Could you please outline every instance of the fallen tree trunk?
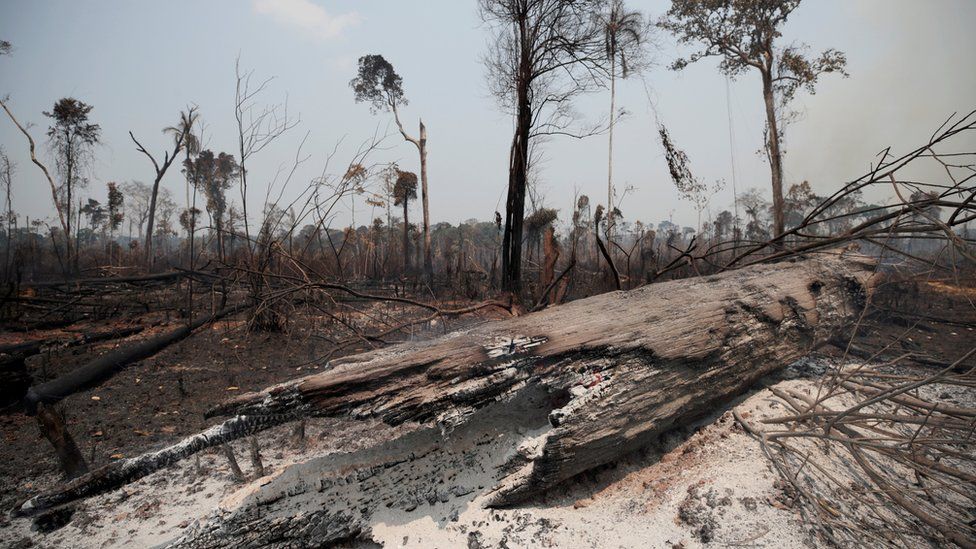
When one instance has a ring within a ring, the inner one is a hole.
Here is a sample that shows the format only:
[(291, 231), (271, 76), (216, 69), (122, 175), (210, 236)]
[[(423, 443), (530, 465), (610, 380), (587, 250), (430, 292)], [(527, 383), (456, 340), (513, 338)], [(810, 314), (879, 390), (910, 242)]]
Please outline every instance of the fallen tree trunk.
[[(485, 324), (432, 341), (404, 344), (335, 361), (328, 371), (241, 396), (214, 409), (210, 415), (237, 415), (227, 422), (158, 452), (113, 463), (65, 485), (62, 489), (33, 498), (21, 507), (20, 514), (35, 514), (120, 487), (196, 451), (251, 434), (258, 429), (305, 416), (344, 416), (360, 419), (376, 418), (393, 425), (411, 421), (437, 427), (421, 436), (439, 440), (454, 430), (473, 440), (502, 424), (519, 444), (471, 456), (489, 472), (492, 484), (458, 491), (478, 496), (482, 505), (509, 506), (582, 472), (615, 459), (655, 440), (663, 432), (707, 414), (770, 373), (799, 358), (856, 319), (869, 293), (872, 263), (860, 256), (844, 258), (834, 254), (790, 263), (755, 266), (716, 276), (661, 283), (626, 292), (612, 292), (510, 320)], [(400, 450), (342, 456), (344, 465), (332, 473), (354, 480), (320, 482), (318, 512), (306, 516), (300, 529), (289, 519), (263, 531), (294, 541), (303, 534), (318, 543), (361, 531), (373, 508), (401, 506), (403, 499), (374, 497), (364, 487), (350, 500), (334, 495), (340, 484), (379, 482), (402, 464), (428, 455), (404, 442), (393, 442)], [(224, 528), (209, 526), (189, 536), (189, 546), (218, 546), (249, 530), (225, 516)], [(233, 516), (253, 526), (253, 510), (242, 509)], [(358, 459), (368, 474), (350, 473)], [(317, 481), (302, 473), (298, 482), (311, 486)], [(282, 494), (315, 492), (282, 488)], [(389, 477), (390, 484), (401, 485), (404, 477)], [(261, 497), (275, 502), (284, 499), (264, 493)], [(501, 423), (489, 419), (496, 413), (506, 417)], [(478, 441), (471, 448), (493, 448)], [(416, 466), (402, 474), (418, 475)]]
[(249, 305), (243, 304), (224, 308), (209, 316), (203, 316), (190, 323), (139, 342), (113, 350), (87, 363), (56, 379), (30, 387), (23, 399), (25, 407), (30, 413), (36, 410), (38, 404), (54, 404), (76, 392), (99, 384), (130, 364), (149, 357), (190, 335), (194, 330), (226, 316), (246, 309)]
[(83, 332), (66, 338), (64, 335), (51, 338), (0, 346), (0, 410), (20, 402), (33, 382), (32, 378), (26, 369), (25, 359), (40, 353), (45, 349), (51, 347), (69, 347), (89, 344), (112, 339), (123, 338), (143, 331), (146, 326), (131, 326), (120, 328), (114, 328), (107, 330)]

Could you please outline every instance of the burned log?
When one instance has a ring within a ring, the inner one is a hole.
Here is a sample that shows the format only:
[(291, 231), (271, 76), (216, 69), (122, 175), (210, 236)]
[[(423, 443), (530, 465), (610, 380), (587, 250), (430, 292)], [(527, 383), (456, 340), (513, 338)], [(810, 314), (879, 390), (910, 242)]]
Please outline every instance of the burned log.
[(77, 392), (97, 385), (117, 372), (131, 364), (154, 355), (169, 346), (187, 337), (194, 331), (207, 324), (248, 308), (247, 303), (224, 308), (208, 316), (203, 316), (187, 324), (139, 342), (113, 350), (55, 379), (30, 387), (24, 396), (23, 401), (27, 410), (32, 413), (40, 403), (54, 404)]
[[(35, 514), (122, 486), (189, 454), (288, 420), (308, 416), (344, 416), (359, 419), (379, 419), (392, 425), (416, 421), (431, 428), (413, 437), (431, 446), (430, 454), (452, 437), (474, 441), (466, 447), (492, 450), (471, 452), (471, 461), (489, 472), (491, 485), (477, 495), (482, 505), (508, 506), (654, 441), (661, 433), (709, 413), (765, 376), (802, 356), (856, 319), (867, 298), (873, 264), (864, 258), (830, 255), (774, 265), (759, 265), (720, 275), (651, 285), (633, 291), (609, 293), (508, 320), (485, 324), (428, 342), (408, 343), (334, 361), (328, 371), (238, 397), (214, 409), (211, 415), (236, 415), (225, 423), (158, 452), (113, 463), (22, 505), (21, 514)], [(324, 523), (260, 531), (290, 533), (313, 532), (313, 543), (360, 531), (372, 509), (402, 505), (403, 500), (371, 497), (366, 489), (408, 459), (425, 455), (405, 439), (391, 442), (389, 450), (344, 455), (332, 472), (353, 478), (340, 483), (321, 481), (319, 512), (306, 518)], [(242, 507), (220, 527), (209, 527), (191, 535), (188, 546), (218, 546), (244, 531), (239, 525), (253, 523), (255, 510)], [(494, 449), (485, 434), (503, 425), (518, 443)], [(333, 486), (362, 483), (354, 501), (333, 494)], [(302, 484), (309, 475), (295, 473)], [(408, 467), (403, 475), (418, 474)], [(364, 473), (354, 473), (357, 462)]]
[(84, 345), (119, 338), (129, 337), (144, 330), (146, 326), (130, 326), (119, 328), (113, 328), (106, 330), (82, 332), (67, 339), (62, 336), (0, 346), (0, 409), (4, 409), (20, 402), (33, 382), (33, 379), (26, 367), (25, 359), (40, 353), (45, 349), (51, 347), (67, 347)]

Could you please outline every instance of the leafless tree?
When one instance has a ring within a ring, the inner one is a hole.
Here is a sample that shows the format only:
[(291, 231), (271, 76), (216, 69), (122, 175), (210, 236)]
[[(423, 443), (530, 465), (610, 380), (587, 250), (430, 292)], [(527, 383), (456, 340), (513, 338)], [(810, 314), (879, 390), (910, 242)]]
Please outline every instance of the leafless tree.
[(144, 237), (144, 228), (150, 213), (150, 206), (152, 199), (152, 187), (144, 182), (136, 181), (132, 181), (121, 184), (121, 188), (122, 192), (127, 199), (124, 201), (125, 215), (129, 221), (129, 236), (132, 237), (132, 228), (134, 224), (138, 231), (137, 235), (140, 240)]
[(602, 83), (608, 74), (602, 28), (595, 16), (602, 4), (596, 0), (478, 0), (482, 19), (494, 28), (493, 42), (485, 59), (489, 84), (500, 105), (515, 117), (515, 129), (510, 150), (509, 176), (502, 258), (502, 288), (517, 294), (521, 288), (521, 250), (527, 181), (530, 161), (530, 140), (545, 135), (574, 135), (570, 127), (574, 120), (571, 104), (574, 97)]
[(260, 83), (252, 82), (254, 71), (242, 71), (239, 57), (235, 64), (236, 86), (235, 91), (235, 118), (238, 131), (239, 169), (235, 175), (239, 178), (242, 203), (243, 221), (247, 250), (250, 258), (253, 250), (249, 227), (247, 196), (248, 180), (247, 163), (253, 155), (260, 152), (288, 131), (298, 125), (301, 120), (289, 118), (287, 101), (278, 104), (258, 106), (255, 99), (265, 91), (273, 78), (263, 79)]
[(11, 162), (4, 149), (0, 145), (0, 189), (5, 194), (6, 210), (5, 216), (6, 224), (6, 236), (7, 240), (5, 248), (4, 271), (6, 279), (10, 281), (10, 254), (14, 239), (14, 235), (16, 224), (16, 217), (12, 205), (12, 190), (13, 176), (15, 169), (15, 164)]
[(177, 156), (186, 145), (188, 137), (192, 135), (192, 128), (197, 116), (195, 107), (191, 107), (186, 111), (181, 113), (180, 122), (177, 126), (165, 128), (164, 132), (173, 134), (173, 150), (165, 152), (162, 160), (158, 161), (135, 137), (132, 131), (128, 132), (138, 151), (149, 158), (153, 165), (155, 173), (148, 213), (147, 228), (145, 235), (145, 260), (147, 268), (151, 268), (154, 261), (153, 248), (154, 223), (160, 182)]

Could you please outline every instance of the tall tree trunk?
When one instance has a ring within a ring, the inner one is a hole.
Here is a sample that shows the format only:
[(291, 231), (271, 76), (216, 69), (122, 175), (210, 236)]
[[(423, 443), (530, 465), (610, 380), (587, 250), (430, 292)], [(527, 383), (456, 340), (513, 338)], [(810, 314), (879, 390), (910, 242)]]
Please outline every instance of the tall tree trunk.
[(40, 404), (38, 408), (36, 417), (41, 434), (51, 443), (55, 450), (62, 471), (67, 479), (73, 479), (88, 472), (88, 467), (76, 443), (68, 431), (61, 414), (51, 406)]
[(158, 192), (162, 174), (157, 173), (152, 189), (147, 224), (147, 229), (145, 237), (145, 262), (147, 269), (152, 269), (154, 260), (153, 253), (153, 242), (152, 238), (154, 226), (154, 222)]
[(66, 194), (67, 224), (65, 238), (68, 268), (76, 272), (78, 271), (76, 258), (77, 254), (72, 248), (71, 226), (72, 222), (72, 183), (74, 167), (73, 151), (70, 142), (70, 135), (66, 133), (67, 146), (66, 153), (66, 173), (67, 177), (65, 182)]
[(404, 199), (403, 204), (404, 225), (403, 232), (403, 274), (406, 275), (409, 271), (409, 238), (408, 231), (409, 233), (408, 212), (408, 200)]
[(502, 289), (518, 296), (521, 290), (521, 263), (524, 211), (527, 180), (529, 139), (532, 120), (529, 83), (529, 62), (525, 60), (520, 68), (518, 91), (518, 109), (515, 132), (510, 153), (510, 167), (508, 193), (506, 204), (506, 216), (502, 254)]
[(433, 270), (431, 252), (431, 243), (428, 194), (427, 163), (427, 134), (425, 126), (421, 119), (419, 130), (419, 142), (420, 166), (423, 219), (424, 259), (424, 271), (427, 283), (431, 288), (433, 285)]
[(608, 242), (612, 241), (612, 234), (614, 223), (613, 188), (613, 136), (615, 117), (615, 61), (616, 57), (614, 53), (611, 57), (610, 92), (611, 99), (610, 110), (608, 148), (608, 189), (607, 212), (606, 223), (607, 221), (607, 229), (606, 233)]
[(762, 73), (763, 91), (767, 121), (767, 139), (766, 148), (771, 170), (771, 175), (773, 206), (774, 237), (782, 234), (785, 230), (785, 217), (783, 191), (782, 157), (780, 147), (780, 138), (775, 109), (775, 99), (772, 84), (771, 72), (763, 69)]

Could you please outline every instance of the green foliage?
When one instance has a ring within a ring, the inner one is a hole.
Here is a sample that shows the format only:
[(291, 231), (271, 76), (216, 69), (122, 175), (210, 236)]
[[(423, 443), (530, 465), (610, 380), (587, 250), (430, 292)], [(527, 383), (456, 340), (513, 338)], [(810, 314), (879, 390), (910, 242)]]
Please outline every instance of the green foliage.
[(89, 114), (94, 107), (71, 97), (59, 99), (51, 110), (42, 113), (53, 121), (47, 132), (50, 146), (56, 157), (56, 165), (62, 180), (59, 192), (63, 193), (64, 209), (71, 213), (71, 195), (74, 187), (85, 184), (87, 180), (83, 178), (81, 167), (85, 166), (90, 159), (92, 147), (100, 141), (100, 125), (89, 122)]
[(631, 70), (644, 62), (644, 46), (647, 41), (648, 27), (641, 13), (637, 11), (627, 10), (622, 0), (610, 0), (605, 11), (599, 15), (600, 23), (603, 28), (605, 53), (608, 59), (620, 62), (620, 76), (626, 79)]
[(409, 200), (417, 198), (417, 186), (418, 180), (416, 174), (412, 172), (397, 170), (397, 179), (393, 189), (394, 204), (395, 206), (405, 205)]
[(222, 228), (222, 224), (227, 205), (225, 191), (231, 187), (239, 173), (240, 168), (233, 155), (222, 152), (215, 156), (211, 150), (207, 149), (200, 152), (195, 159), (191, 158), (185, 160), (183, 172), (191, 183), (204, 194), (207, 202), (206, 206), (212, 217), (218, 229)]
[(107, 183), (108, 191), (108, 223), (109, 229), (113, 232), (119, 228), (124, 218), (123, 208), (124, 204), (124, 198), (123, 193), (119, 189), (117, 183), (113, 182)]
[(773, 45), (782, 35), (781, 28), (802, 0), (673, 0), (671, 7), (657, 25), (673, 33), (681, 44), (698, 44), (700, 48), (687, 57), (677, 59), (670, 67), (674, 70), (680, 70), (706, 57), (720, 57), (720, 70), (732, 78), (752, 68), (760, 70), (770, 81), (782, 105), (788, 103), (802, 86), (810, 93), (815, 93), (815, 85), (822, 74), (839, 73), (845, 76), (846, 57), (843, 52), (830, 48), (811, 60), (805, 55), (806, 45), (794, 45), (778, 50)]
[(404, 96), (402, 77), (396, 73), (392, 65), (382, 55), (373, 54), (360, 57), (357, 77), (350, 81), (350, 87), (354, 90), (356, 102), (369, 102), (374, 112), (385, 109), (394, 109), (400, 105), (406, 105), (407, 101)]

